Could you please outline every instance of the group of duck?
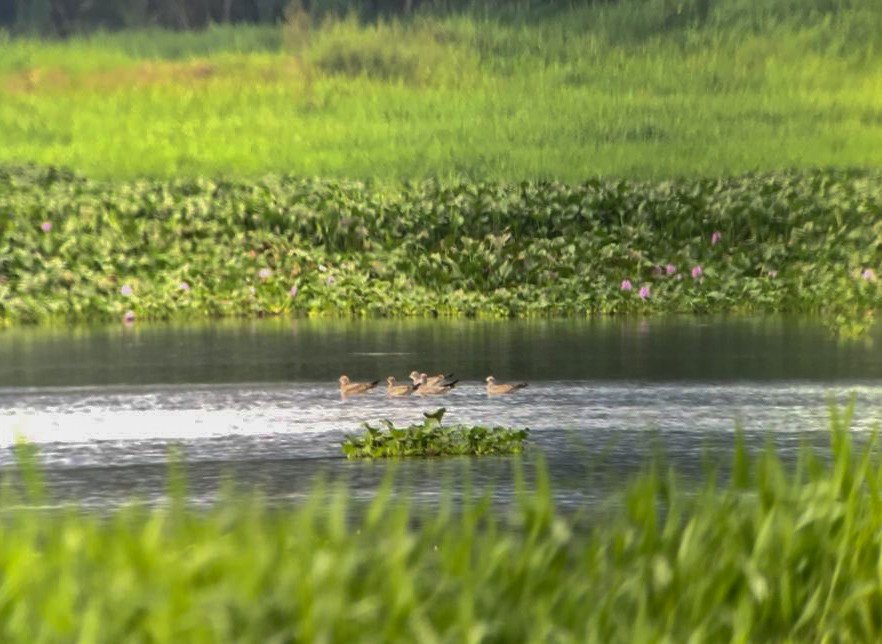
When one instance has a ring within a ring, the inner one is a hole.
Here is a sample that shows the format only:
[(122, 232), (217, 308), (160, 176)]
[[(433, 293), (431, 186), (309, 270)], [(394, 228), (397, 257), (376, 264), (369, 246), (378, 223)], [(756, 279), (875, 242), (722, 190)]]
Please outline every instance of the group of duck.
[[(452, 378), (454, 374), (439, 374), (431, 376), (417, 371), (412, 371), (409, 376), (411, 383), (398, 383), (393, 375), (388, 377), (386, 391), (388, 396), (408, 396), (412, 394), (423, 395), (443, 395), (452, 390), (460, 381)], [(343, 397), (347, 397), (366, 393), (378, 386), (379, 380), (368, 382), (352, 382), (346, 374), (339, 377), (340, 390)], [(493, 376), (487, 376), (486, 381), (486, 390), (488, 395), (495, 395), (510, 394), (526, 387), (528, 383), (497, 383)]]

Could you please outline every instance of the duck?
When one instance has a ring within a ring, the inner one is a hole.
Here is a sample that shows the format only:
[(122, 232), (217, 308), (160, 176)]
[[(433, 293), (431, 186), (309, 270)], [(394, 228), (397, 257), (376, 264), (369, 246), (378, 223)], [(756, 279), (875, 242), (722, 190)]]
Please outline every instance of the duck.
[(449, 382), (439, 381), (435, 384), (432, 384), (427, 374), (420, 374), (419, 390), (416, 392), (420, 395), (440, 395), (449, 392), (460, 380), (454, 380)]
[[(447, 381), (453, 377), (454, 373), (446, 374), (439, 374), (431, 376), (428, 376), (415, 370), (409, 374), (409, 377), (415, 385), (417, 384), (430, 385), (428, 386), (447, 384)], [(426, 383), (421, 382), (424, 375), (426, 378)]]
[(492, 395), (509, 394), (524, 388), (528, 386), (528, 383), (523, 382), (519, 383), (509, 383), (497, 384), (495, 378), (491, 376), (486, 377), (487, 389), (487, 394)]
[(339, 379), (341, 394), (345, 396), (351, 396), (365, 393), (376, 387), (379, 383), (379, 379), (371, 382), (351, 382), (347, 375), (341, 375)]
[(391, 396), (404, 396), (409, 395), (419, 388), (421, 384), (398, 384), (393, 376), (389, 376), (387, 379), (387, 394)]

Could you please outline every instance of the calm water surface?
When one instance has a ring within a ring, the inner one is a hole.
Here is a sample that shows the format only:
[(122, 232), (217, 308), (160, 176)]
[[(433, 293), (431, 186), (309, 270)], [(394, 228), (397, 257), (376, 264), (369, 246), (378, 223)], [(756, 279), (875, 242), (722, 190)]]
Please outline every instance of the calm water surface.
[[(0, 467), (14, 467), (12, 445), (18, 435), (37, 443), (54, 498), (105, 507), (133, 497), (153, 502), (163, 499), (169, 447), (178, 445), (187, 457), (190, 488), (196, 501), (211, 502), (225, 477), (261, 487), (276, 500), (302, 497), (318, 472), (345, 482), (354, 496), (369, 497), (391, 464), (345, 461), (340, 456), (339, 440), (365, 420), (417, 421), (423, 411), (444, 404), (450, 421), (527, 426), (547, 459), (557, 497), (564, 505), (596, 501), (661, 448), (684, 473), (699, 473), (704, 455), (725, 458), (738, 422), (755, 448), (770, 434), (786, 454), (804, 442), (825, 445), (829, 400), (857, 396), (856, 431), (863, 432), (882, 416), (882, 334), (878, 330), (865, 342), (838, 344), (815, 321), (784, 319), (744, 320), (677, 318), (668, 320), (621, 320), (513, 322), (352, 322), (276, 321), (190, 325), (143, 325), (77, 329), (19, 329), (0, 331)], [(395, 466), (414, 499), (432, 501), (445, 483), (490, 488), (503, 500), (511, 494), (513, 460), (493, 459), (412, 460)], [(430, 372), (454, 372), (463, 381), (452, 394), (440, 399), (389, 399), (379, 392), (341, 402), (335, 381), (342, 372), (356, 379), (404, 378), (414, 368)], [(516, 396), (490, 399), (481, 384), (489, 373), (501, 380), (528, 380), (531, 386)]]

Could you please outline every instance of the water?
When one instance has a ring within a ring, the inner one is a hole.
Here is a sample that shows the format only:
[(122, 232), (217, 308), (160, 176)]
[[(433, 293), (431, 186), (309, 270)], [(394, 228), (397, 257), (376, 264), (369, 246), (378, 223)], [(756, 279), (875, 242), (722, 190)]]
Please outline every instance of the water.
[[(190, 490), (195, 502), (210, 503), (227, 476), (246, 486), (256, 485), (281, 502), (303, 496), (317, 473), (345, 482), (354, 497), (369, 497), (391, 464), (342, 461), (339, 444), (345, 432), (357, 431), (361, 421), (389, 418), (399, 423), (420, 420), (421, 412), (443, 404), (449, 411), (445, 421), (527, 426), (548, 462), (559, 502), (576, 505), (603, 499), (623, 476), (640, 468), (660, 448), (682, 472), (698, 474), (707, 456), (724, 458), (738, 422), (755, 448), (770, 434), (786, 455), (805, 442), (822, 446), (826, 440), (828, 400), (856, 396), (855, 431), (865, 432), (882, 414), (882, 338), (878, 333), (861, 343), (837, 344), (817, 322), (779, 318), (755, 320), (675, 318), (661, 321), (629, 320), (514, 322), (356, 322), (273, 321), (182, 325), (143, 325), (77, 329), (20, 329), (0, 331), (0, 467), (14, 467), (13, 443), (18, 435), (38, 444), (53, 498), (103, 508), (134, 497), (154, 503), (164, 499), (168, 450), (176, 445), (186, 457)], [(505, 499), (513, 492), (512, 458), (412, 460), (395, 466), (411, 497), (432, 502), (444, 484), (461, 490), (464, 479)], [(380, 390), (341, 402), (335, 380), (344, 372), (356, 379), (404, 378), (414, 368), (432, 373), (454, 371), (463, 382), (447, 397), (387, 399)], [(516, 396), (487, 398), (481, 382), (491, 373), (501, 381), (526, 379), (531, 385)]]

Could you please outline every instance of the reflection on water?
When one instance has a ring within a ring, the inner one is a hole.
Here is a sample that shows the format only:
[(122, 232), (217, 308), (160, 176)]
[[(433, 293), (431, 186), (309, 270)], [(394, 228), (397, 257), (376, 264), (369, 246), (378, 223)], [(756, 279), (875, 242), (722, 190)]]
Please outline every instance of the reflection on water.
[[(726, 455), (736, 422), (740, 422), (756, 447), (770, 431), (781, 448), (792, 452), (801, 442), (825, 443), (828, 396), (857, 395), (856, 429), (868, 429), (882, 410), (882, 361), (878, 343), (837, 344), (815, 323), (782, 319), (747, 321), (677, 319), (664, 322), (632, 320), (513, 322), (289, 322), (63, 330), (18, 329), (0, 332), (0, 466), (14, 463), (10, 446), (18, 434), (40, 444), (42, 460), (55, 496), (104, 506), (134, 496), (154, 501), (162, 496), (169, 446), (180, 445), (189, 463), (190, 487), (196, 500), (211, 500), (226, 475), (248, 485), (258, 484), (276, 499), (298, 498), (319, 471), (346, 483), (354, 496), (370, 496), (390, 464), (341, 461), (339, 443), (344, 433), (358, 430), (359, 422), (387, 417), (399, 422), (415, 422), (423, 411), (442, 404), (449, 409), (446, 420), (531, 427), (533, 440), (547, 459), (558, 499), (568, 504), (597, 499), (660, 448), (684, 473), (700, 471), (703, 453)], [(492, 487), (503, 499), (512, 492), (512, 458), (417, 460), (395, 466), (415, 499), (435, 499), (445, 480), (462, 482), (465, 470), (476, 488)], [(452, 394), (440, 399), (387, 399), (380, 391), (341, 402), (335, 380), (343, 371), (356, 378), (404, 377), (412, 369), (455, 372), (464, 380)], [(526, 379), (532, 386), (513, 397), (487, 398), (480, 381), (491, 372), (501, 379)]]

